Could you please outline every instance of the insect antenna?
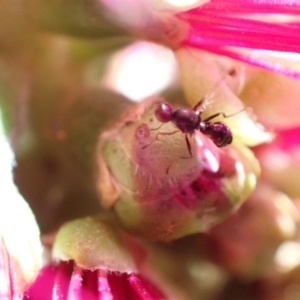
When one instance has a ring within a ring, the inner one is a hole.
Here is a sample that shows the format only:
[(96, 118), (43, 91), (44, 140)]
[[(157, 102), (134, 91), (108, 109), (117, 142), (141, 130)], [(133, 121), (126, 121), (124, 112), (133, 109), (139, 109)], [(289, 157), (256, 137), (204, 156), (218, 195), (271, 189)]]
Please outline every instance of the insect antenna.
[(151, 131), (155, 131), (161, 128), (164, 124), (165, 123), (161, 123), (158, 127), (154, 128), (150, 128)]

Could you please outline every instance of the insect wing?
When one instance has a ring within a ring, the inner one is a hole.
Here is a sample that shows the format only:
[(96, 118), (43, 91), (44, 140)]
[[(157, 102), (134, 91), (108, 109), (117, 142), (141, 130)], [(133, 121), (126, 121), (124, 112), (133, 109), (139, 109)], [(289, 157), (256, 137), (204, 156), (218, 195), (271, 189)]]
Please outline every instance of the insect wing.
[(211, 88), (209, 92), (204, 95), (194, 107), (193, 109), (196, 111), (202, 112), (212, 105), (216, 98), (217, 98), (217, 94), (222, 87), (223, 84), (226, 84), (226, 79), (231, 75), (234, 70), (232, 72), (232, 70), (229, 72), (224, 72), (222, 76), (219, 79)]

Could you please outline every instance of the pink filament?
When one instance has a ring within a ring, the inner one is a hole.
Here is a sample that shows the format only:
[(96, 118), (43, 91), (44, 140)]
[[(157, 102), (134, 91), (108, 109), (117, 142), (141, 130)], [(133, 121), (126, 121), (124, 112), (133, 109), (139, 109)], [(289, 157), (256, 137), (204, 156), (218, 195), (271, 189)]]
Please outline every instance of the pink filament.
[[(182, 43), (182, 45), (199, 48), (205, 50), (218, 54), (224, 55), (283, 74), (296, 78), (300, 78), (300, 72), (294, 69), (269, 60), (258, 57), (253, 57), (250, 50), (244, 54), (240, 54), (237, 47), (241, 48), (289, 52), (300, 53), (300, 41), (299, 36), (300, 24), (300, 20), (280, 22), (279, 21), (263, 20), (264, 16), (269, 17), (273, 14), (279, 14), (283, 16), (300, 15), (300, 1), (256, 0), (212, 0), (201, 7), (177, 14), (178, 18), (187, 22), (190, 26), (189, 31)], [(261, 14), (260, 19), (255, 19), (258, 13)]]
[[(212, 0), (202, 7), (209, 11), (213, 11), (217, 10), (222, 11), (228, 11), (238, 13), (264, 13), (268, 14), (273, 13), (278, 13), (298, 14), (300, 10), (300, 4), (298, 0)], [(199, 11), (202, 8), (194, 9)]]

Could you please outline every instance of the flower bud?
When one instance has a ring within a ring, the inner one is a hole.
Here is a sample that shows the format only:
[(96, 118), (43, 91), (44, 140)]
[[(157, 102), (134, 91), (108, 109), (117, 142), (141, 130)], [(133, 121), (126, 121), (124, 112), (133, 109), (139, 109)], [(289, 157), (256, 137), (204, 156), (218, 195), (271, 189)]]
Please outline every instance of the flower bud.
[(300, 126), (289, 128), (276, 131), (276, 137), (274, 142), (254, 148), (254, 151), (261, 163), (263, 180), (273, 184), (275, 186), (292, 197), (296, 198), (300, 198), (300, 188), (299, 184), (300, 166), (299, 156), (300, 152), (299, 142)]
[(236, 141), (232, 146), (224, 148), (218, 148), (209, 137), (204, 135), (196, 128), (193, 135), (186, 135), (170, 122), (161, 124), (156, 118), (154, 112), (160, 99), (156, 98), (141, 103), (126, 113), (122, 121), (111, 130), (103, 133), (98, 152), (99, 177), (97, 182), (101, 195), (102, 206), (113, 208), (123, 226), (129, 230), (154, 240), (170, 240), (201, 231), (205, 231), (228, 216), (228, 214), (244, 201), (252, 191), (255, 186), (259, 168), (258, 163), (250, 151)]
[(111, 299), (156, 300), (166, 299), (158, 289), (139, 272), (133, 257), (134, 253), (138, 251), (138, 246), (129, 241), (129, 236), (123, 234), (115, 225), (112, 220), (98, 216), (94, 216), (75, 220), (64, 225), (57, 234), (53, 249), (53, 255), (57, 263), (51, 263), (43, 268), (40, 272), (35, 282), (26, 290), (25, 295), (28, 299), (35, 300), (43, 299), (48, 300), (62, 298), (60, 299), (91, 300), (98, 299), (102, 300)]
[(53, 257), (57, 260), (74, 260), (78, 266), (87, 269), (103, 269), (109, 271), (129, 272), (136, 271), (135, 263), (130, 253), (126, 247), (123, 239), (120, 233), (112, 222), (98, 217), (88, 217), (83, 219), (79, 219), (66, 223), (59, 231), (56, 237), (53, 249)]
[(211, 229), (207, 235), (207, 253), (212, 260), (222, 266), (232, 274), (249, 279), (253, 279), (263, 276), (273, 276), (276, 272), (280, 272), (287, 263), (288, 258), (285, 251), (285, 264), (280, 256), (279, 250), (284, 243), (290, 241), (295, 238), (298, 230), (299, 215), (295, 205), (288, 196), (266, 185), (260, 185), (246, 202), (242, 205), (240, 209), (222, 223)]

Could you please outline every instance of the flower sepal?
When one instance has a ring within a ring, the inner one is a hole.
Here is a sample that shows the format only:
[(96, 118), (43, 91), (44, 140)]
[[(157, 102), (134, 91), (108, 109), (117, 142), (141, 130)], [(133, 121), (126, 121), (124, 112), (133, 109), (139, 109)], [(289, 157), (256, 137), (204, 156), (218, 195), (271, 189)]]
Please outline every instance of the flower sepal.
[(53, 248), (53, 257), (54, 261), (44, 267), (40, 272), (35, 282), (28, 288), (24, 294), (27, 299), (34, 300), (45, 299), (43, 300), (63, 299), (90, 300), (125, 299), (140, 300), (161, 300), (166, 299), (157, 287), (152, 284), (149, 280), (140, 273), (137, 266), (138, 258), (142, 259), (143, 254), (141, 248), (137, 249), (137, 244), (129, 241), (129, 236), (121, 233), (110, 219), (99, 216), (94, 216), (72, 221), (64, 225), (59, 231), (56, 237)]
[(103, 269), (108, 271), (127, 272), (132, 272), (136, 271), (135, 263), (133, 258), (125, 244), (124, 239), (114, 223), (110, 220), (106, 218), (102, 218), (98, 216), (94, 216), (75, 220), (67, 223), (61, 228), (57, 234), (52, 251), (54, 260), (60, 260), (65, 261), (70, 260), (74, 260), (77, 265), (85, 269)]

